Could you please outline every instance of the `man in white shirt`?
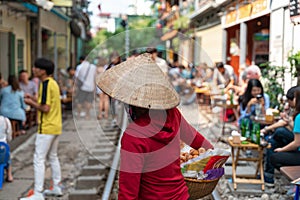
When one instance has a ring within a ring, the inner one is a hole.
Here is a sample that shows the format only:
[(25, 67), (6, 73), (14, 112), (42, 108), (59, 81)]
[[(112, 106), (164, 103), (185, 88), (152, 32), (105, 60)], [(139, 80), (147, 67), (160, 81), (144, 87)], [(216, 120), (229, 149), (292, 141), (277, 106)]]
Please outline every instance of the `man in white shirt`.
[[(81, 87), (76, 89), (76, 97), (75, 101), (77, 109), (77, 113), (79, 113), (80, 117), (84, 117), (89, 118), (91, 106), (94, 99), (95, 83), (96, 66), (85, 60), (81, 64), (76, 77), (78, 79), (83, 83)], [(85, 108), (84, 109), (84, 110), (81, 109)]]
[(219, 63), (216, 63), (216, 67), (214, 71), (213, 78), (213, 82), (217, 85), (224, 85), (224, 91), (225, 93), (235, 84), (236, 76), (234, 72), (233, 67), (229, 65), (225, 65), (221, 62), (217, 62)]

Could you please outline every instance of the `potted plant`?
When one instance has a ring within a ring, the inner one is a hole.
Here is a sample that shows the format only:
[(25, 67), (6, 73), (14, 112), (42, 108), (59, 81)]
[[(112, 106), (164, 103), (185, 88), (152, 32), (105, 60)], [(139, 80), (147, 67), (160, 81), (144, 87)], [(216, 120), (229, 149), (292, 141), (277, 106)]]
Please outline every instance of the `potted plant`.
[(262, 72), (263, 82), (265, 92), (269, 95), (270, 99), (270, 107), (276, 108), (274, 107), (277, 107), (280, 111), (283, 106), (282, 103), (282, 98), (284, 94), (284, 81), (285, 67), (283, 66), (275, 66), (273, 65), (269, 62), (259, 65), (263, 68)]
[(289, 55), (288, 60), (291, 66), (291, 73), (293, 77), (297, 77), (297, 85), (300, 85), (300, 51), (297, 52)]

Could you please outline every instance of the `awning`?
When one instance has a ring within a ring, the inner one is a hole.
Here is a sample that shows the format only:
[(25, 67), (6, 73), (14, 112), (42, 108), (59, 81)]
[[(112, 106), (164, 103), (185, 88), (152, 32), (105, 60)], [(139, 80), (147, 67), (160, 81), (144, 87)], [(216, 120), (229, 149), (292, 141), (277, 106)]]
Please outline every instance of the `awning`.
[(190, 20), (194, 20), (201, 16), (202, 15), (206, 13), (217, 6), (215, 2), (208, 2), (205, 4), (200, 8), (196, 11), (194, 12), (189, 16)]
[(179, 30), (173, 30), (171, 31), (166, 33), (161, 37), (161, 41), (164, 41), (169, 40), (173, 38), (177, 35), (178, 31)]
[(26, 3), (12, 2), (7, 2), (6, 4), (10, 10), (12, 10), (18, 13), (21, 13), (25, 15), (25, 16), (36, 17), (37, 17), (37, 13), (38, 7), (32, 4), (25, 2)]

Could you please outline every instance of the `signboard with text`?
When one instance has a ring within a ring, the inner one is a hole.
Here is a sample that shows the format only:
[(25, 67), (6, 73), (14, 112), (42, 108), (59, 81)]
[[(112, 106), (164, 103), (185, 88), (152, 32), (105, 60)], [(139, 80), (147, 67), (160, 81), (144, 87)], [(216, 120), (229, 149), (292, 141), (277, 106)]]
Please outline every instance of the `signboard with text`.
[(52, 0), (52, 2), (53, 2), (55, 6), (64, 7), (72, 7), (72, 0)]

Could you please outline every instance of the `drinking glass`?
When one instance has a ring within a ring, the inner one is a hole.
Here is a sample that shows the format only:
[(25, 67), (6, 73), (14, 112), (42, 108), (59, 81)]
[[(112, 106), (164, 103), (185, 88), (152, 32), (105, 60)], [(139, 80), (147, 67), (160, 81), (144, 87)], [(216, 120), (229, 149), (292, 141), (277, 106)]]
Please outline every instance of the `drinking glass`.
[(260, 119), (261, 111), (262, 107), (261, 104), (256, 104), (255, 107), (255, 115), (257, 119)]

